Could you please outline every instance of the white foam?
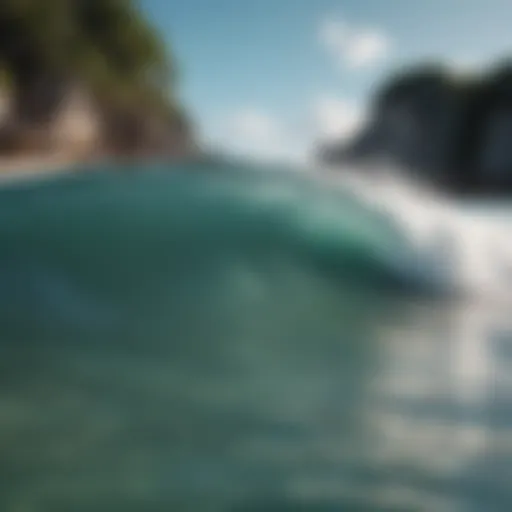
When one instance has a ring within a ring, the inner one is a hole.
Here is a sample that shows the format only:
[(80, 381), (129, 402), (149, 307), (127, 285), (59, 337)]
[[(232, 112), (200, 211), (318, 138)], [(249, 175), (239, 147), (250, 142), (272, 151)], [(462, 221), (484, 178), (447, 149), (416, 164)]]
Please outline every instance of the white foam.
[(347, 169), (343, 172), (327, 173), (329, 181), (334, 180), (342, 186), (347, 187), (370, 208), (377, 209), (392, 219), (407, 236), (410, 241), (411, 256), (409, 263), (411, 270), (452, 290), (476, 297), (495, 297), (501, 300), (512, 298), (512, 214), (507, 218), (498, 214), (490, 215), (484, 211), (473, 210), (456, 203), (435, 190), (413, 180), (395, 169), (381, 168), (377, 173), (374, 169), (369, 173)]

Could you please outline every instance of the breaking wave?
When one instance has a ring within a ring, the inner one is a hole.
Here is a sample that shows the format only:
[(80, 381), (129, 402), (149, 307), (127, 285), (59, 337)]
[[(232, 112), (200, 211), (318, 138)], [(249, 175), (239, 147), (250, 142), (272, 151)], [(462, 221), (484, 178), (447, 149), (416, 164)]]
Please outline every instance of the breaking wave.
[(507, 223), (468, 211), (392, 173), (366, 179), (323, 173), (315, 176), (278, 169), (192, 166), (174, 169), (155, 164), (140, 172), (115, 168), (91, 170), (56, 179), (6, 185), (0, 192), (0, 303), (10, 306), (0, 308), (3, 325), (44, 317), (47, 323), (76, 320), (81, 325), (108, 325), (149, 314), (152, 320), (166, 318), (190, 295), (199, 303), (204, 295), (225, 293), (228, 300), (237, 303), (241, 280), (252, 289), (268, 290), (285, 285), (290, 276), (323, 282), (345, 291), (381, 294), (505, 295), (512, 272), (512, 250)]

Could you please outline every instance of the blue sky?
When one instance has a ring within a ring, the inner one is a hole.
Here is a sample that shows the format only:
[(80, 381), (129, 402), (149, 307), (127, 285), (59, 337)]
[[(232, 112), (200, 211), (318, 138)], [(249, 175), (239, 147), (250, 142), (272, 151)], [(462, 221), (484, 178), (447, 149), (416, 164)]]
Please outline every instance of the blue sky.
[(362, 122), (369, 97), (376, 86), (397, 67), (431, 58), (442, 58), (462, 68), (477, 66), (512, 52), (512, 1), (505, 0), (142, 0), (142, 6), (166, 37), (178, 61), (180, 76), (180, 94), (198, 124), (203, 140), (241, 152), (265, 157), (302, 158), (314, 140), (338, 136), (347, 138)]

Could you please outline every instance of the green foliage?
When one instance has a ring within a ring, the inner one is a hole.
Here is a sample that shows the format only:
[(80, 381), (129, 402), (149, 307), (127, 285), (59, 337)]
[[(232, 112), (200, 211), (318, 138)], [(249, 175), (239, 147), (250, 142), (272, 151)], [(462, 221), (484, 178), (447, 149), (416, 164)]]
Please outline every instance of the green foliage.
[(0, 4), (0, 63), (3, 70), (18, 87), (35, 83), (43, 75), (79, 77), (87, 86), (99, 93), (126, 100), (136, 98), (157, 97), (165, 101), (172, 85), (174, 74), (166, 47), (154, 29), (145, 18), (134, 0), (3, 0)]

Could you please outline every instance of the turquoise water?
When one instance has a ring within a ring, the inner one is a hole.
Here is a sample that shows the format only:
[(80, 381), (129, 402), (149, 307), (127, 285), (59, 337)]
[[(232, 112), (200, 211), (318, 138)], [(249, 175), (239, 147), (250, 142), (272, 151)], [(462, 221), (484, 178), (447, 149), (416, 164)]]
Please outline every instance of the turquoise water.
[(416, 271), (408, 238), (393, 219), (363, 206), (355, 197), (331, 185), (290, 172), (232, 168), (170, 168), (156, 164), (144, 170), (111, 168), (43, 181), (10, 185), (0, 190), (0, 391), (0, 509), (7, 511), (375, 511), (508, 511), (512, 509), (512, 434), (511, 371), (512, 339), (506, 306), (449, 298)]

